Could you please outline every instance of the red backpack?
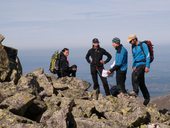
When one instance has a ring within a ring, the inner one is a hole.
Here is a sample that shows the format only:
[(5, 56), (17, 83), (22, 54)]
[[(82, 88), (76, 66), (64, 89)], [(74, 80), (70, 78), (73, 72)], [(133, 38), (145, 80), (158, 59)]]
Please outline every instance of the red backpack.
[(146, 40), (142, 42), (141, 41), (140, 46), (145, 56), (146, 58), (146, 56), (143, 49), (142, 43), (145, 43), (148, 47), (148, 48), (150, 55), (150, 63), (152, 63), (154, 59), (154, 54), (153, 45), (151, 41), (150, 40)]

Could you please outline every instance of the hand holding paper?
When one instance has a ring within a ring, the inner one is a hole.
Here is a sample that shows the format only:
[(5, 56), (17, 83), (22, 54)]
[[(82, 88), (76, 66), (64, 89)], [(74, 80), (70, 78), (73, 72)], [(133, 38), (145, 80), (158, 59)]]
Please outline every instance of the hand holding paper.
[(109, 77), (113, 76), (114, 73), (112, 73), (108, 70), (103, 69), (102, 72), (102, 77)]

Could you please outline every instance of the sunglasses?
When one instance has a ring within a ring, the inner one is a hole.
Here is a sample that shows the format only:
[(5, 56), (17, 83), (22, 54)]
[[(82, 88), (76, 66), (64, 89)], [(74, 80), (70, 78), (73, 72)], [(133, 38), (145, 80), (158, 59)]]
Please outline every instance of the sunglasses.
[(136, 40), (134, 39), (133, 39), (128, 43), (132, 43), (132, 41)]

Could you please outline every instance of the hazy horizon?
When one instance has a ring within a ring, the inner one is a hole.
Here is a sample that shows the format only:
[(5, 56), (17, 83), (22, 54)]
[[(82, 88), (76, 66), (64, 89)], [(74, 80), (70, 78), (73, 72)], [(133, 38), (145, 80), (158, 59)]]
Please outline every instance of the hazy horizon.
[(31, 0), (27, 1), (19, 0), (2, 0), (0, 6), (0, 15), (1, 19), (0, 26), (0, 33), (3, 34), (6, 38), (3, 43), (3, 44), (20, 49), (50, 49), (56, 47), (61, 48), (65, 47), (78, 48), (89, 47), (91, 40), (95, 37), (99, 38), (103, 46), (109, 46), (112, 38), (116, 36), (121, 38), (122, 42), (126, 42), (128, 35), (132, 33), (136, 33), (140, 40), (148, 39), (152, 40), (156, 44), (163, 42), (164, 44), (169, 42), (170, 32), (169, 33), (170, 27), (169, 25), (170, 21), (170, 1), (165, 0), (159, 1), (160, 0), (140, 1), (132, 0), (128, 1), (120, 0), (94, 0), (90, 1), (80, 0), (62, 0), (64, 1), (56, 0)]
[[(170, 71), (170, 61), (167, 57), (167, 55), (170, 55), (169, 45), (156, 45), (154, 46), (155, 58), (154, 62), (151, 65), (150, 71), (146, 76), (146, 82), (150, 92), (151, 92), (151, 96), (156, 96), (168, 94), (170, 93), (170, 87), (169, 85), (170, 81), (169, 77)], [(43, 68), (45, 72), (46, 73), (50, 73), (49, 70), (50, 60), (52, 55), (56, 49), (49, 49), (41, 50), (43, 49), (36, 50), (38, 49), (34, 50), (30, 50), (20, 50), (19, 53), (19, 57), (21, 61), (23, 68), (24, 74), (31, 72), (36, 69), (39, 68)], [(76, 48), (74, 49), (70, 48), (70, 52), (69, 59), (70, 65), (74, 64), (78, 64), (78, 68), (77, 77), (84, 80), (88, 81), (88, 82), (92, 83), (92, 79), (90, 73), (90, 68), (89, 64), (85, 61), (85, 56), (87, 52), (90, 47), (86, 48)], [(129, 45), (124, 46), (127, 48), (128, 52), (128, 70), (126, 84), (128, 90), (131, 90), (131, 71), (132, 73), (131, 66), (132, 59), (131, 50), (131, 46)], [(110, 62), (105, 65), (105, 69), (109, 69), (109, 67), (112, 63), (114, 61), (115, 51), (113, 47), (105, 47), (101, 46), (104, 48), (112, 55), (112, 58)], [(115, 84), (115, 76), (108, 79), (109, 80), (109, 84)]]

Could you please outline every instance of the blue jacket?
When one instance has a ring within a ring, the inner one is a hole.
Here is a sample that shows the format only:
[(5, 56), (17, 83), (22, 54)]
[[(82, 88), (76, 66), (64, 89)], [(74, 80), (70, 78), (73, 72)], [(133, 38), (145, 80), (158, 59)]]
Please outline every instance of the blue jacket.
[[(141, 65), (145, 65), (146, 67), (150, 68), (150, 55), (149, 50), (147, 44), (143, 43), (141, 44), (143, 45), (140, 44), (141, 42), (139, 42), (138, 45), (133, 45), (132, 47), (133, 61), (132, 67), (135, 68), (133, 67), (137, 67)], [(142, 52), (141, 46), (143, 47), (143, 51)]]
[(128, 58), (128, 54), (127, 50), (122, 46), (124, 45), (120, 45), (120, 46), (116, 48), (116, 49), (115, 64), (113, 68), (110, 69), (111, 72), (116, 71), (114, 70), (119, 71), (117, 70), (125, 71), (126, 73), (127, 69)]

